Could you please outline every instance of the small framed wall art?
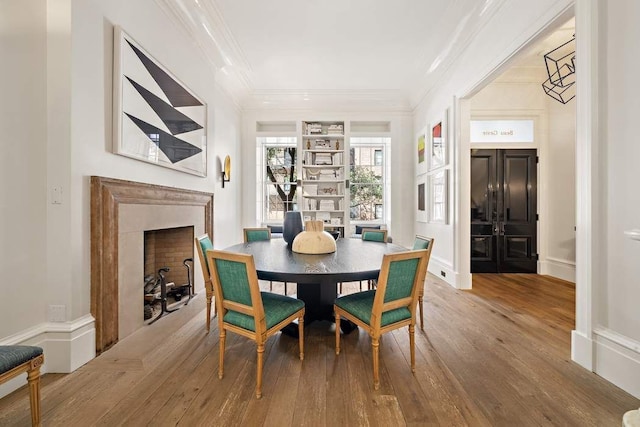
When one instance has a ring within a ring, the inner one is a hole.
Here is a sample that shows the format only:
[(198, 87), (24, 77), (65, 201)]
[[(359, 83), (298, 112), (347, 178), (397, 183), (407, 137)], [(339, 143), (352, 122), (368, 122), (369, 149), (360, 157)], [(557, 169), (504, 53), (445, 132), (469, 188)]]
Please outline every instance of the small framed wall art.
[(427, 215), (426, 182), (426, 174), (422, 174), (417, 177), (417, 204), (416, 221), (421, 222), (427, 222)]
[(438, 119), (436, 121), (430, 128), (430, 139), (429, 162), (429, 171), (447, 165), (448, 150), (447, 143), (448, 145), (447, 136), (447, 120), (448, 110), (445, 110), (444, 115)]
[(113, 151), (118, 154), (165, 167), (204, 177), (207, 171), (206, 155), (207, 117), (207, 105), (125, 32), (119, 27), (114, 28), (114, 132)]
[(426, 172), (426, 166), (427, 162), (426, 155), (427, 150), (426, 149), (426, 134), (423, 129), (416, 137), (417, 143), (417, 161), (416, 176)]
[(429, 222), (447, 224), (448, 220), (448, 169), (443, 169), (429, 175)]

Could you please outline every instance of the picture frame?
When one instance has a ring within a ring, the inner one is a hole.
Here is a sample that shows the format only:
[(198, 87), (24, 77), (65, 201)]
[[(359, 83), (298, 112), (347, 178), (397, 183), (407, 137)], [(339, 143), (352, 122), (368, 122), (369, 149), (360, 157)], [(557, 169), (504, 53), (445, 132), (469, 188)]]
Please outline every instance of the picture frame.
[(448, 169), (442, 169), (430, 175), (428, 179), (429, 183), (428, 187), (429, 205), (429, 221), (427, 222), (446, 224), (448, 223), (448, 176), (449, 172)]
[(448, 128), (447, 124), (448, 108), (442, 116), (437, 119), (429, 128), (429, 151), (428, 155), (429, 159), (429, 170), (433, 170), (447, 165), (448, 161), (448, 145), (447, 134)]
[(418, 175), (417, 183), (417, 187), (416, 222), (427, 222), (427, 189), (426, 174)]
[(207, 104), (167, 69), (120, 27), (116, 26), (114, 30), (114, 80), (113, 89), (114, 129), (112, 150), (116, 154), (202, 177), (207, 176)]
[(417, 157), (416, 174), (419, 175), (426, 172), (427, 168), (427, 156), (426, 137), (426, 133), (424, 128), (416, 135), (417, 151), (416, 150)]

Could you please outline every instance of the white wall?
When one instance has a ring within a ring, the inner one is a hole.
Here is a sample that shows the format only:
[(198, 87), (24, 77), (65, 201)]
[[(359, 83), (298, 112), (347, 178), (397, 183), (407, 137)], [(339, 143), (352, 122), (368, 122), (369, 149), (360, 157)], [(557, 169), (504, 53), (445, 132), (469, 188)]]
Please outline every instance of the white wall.
[[(3, 286), (12, 302), (3, 309), (3, 318), (13, 320), (0, 323), (0, 342), (5, 343), (39, 343), (44, 346), (47, 359), (45, 371), (70, 372), (94, 356), (93, 320), (90, 314), (90, 175), (97, 175), (215, 193), (214, 224), (214, 245), (223, 247), (239, 241), (240, 186), (232, 182), (221, 189), (219, 159), (228, 154), (238, 160), (240, 156), (240, 111), (215, 84), (215, 72), (193, 42), (152, 0), (129, 1), (123, 0), (10, 0), (1, 3), (0, 16), (3, 32), (2, 45), (3, 59), (13, 67), (3, 67), (3, 109), (10, 109), (2, 114), (3, 144), (11, 143), (2, 159), (3, 179), (0, 186), (7, 202), (2, 209), (2, 258)], [(119, 25), (159, 61), (208, 104), (207, 179), (112, 154), (112, 105), (113, 25)], [(48, 323), (47, 311), (50, 304), (65, 306), (65, 322)], [(62, 204), (51, 204), (47, 199), (54, 186), (62, 188)], [(53, 331), (62, 332), (52, 340)], [(241, 167), (233, 170), (239, 175)]]
[(2, 96), (0, 120), (2, 148), (3, 154), (0, 158), (0, 193), (2, 200), (0, 211), (0, 271), (2, 282), (3, 305), (0, 326), (0, 338), (44, 322), (46, 318), (46, 258), (47, 226), (47, 159), (46, 50), (47, 36), (45, 0), (14, 0), (0, 2), (0, 26), (2, 33), (0, 40), (0, 53), (4, 67), (0, 67), (0, 84)]
[(548, 147), (546, 159), (547, 169), (547, 199), (545, 220), (547, 224), (546, 233), (546, 243), (543, 274), (548, 274), (575, 283), (576, 239), (575, 227), (576, 223), (576, 170), (575, 166), (576, 146), (576, 98), (565, 105), (545, 95), (548, 114)]
[[(640, 181), (640, 171), (636, 160), (640, 155), (640, 147), (638, 143), (637, 116), (640, 111), (639, 84), (637, 80), (640, 70), (640, 46), (635, 42), (640, 36), (637, 19), (640, 14), (640, 4), (633, 0), (621, 0), (614, 2), (599, 1), (596, 13), (600, 44), (597, 52), (601, 55), (596, 79), (592, 84), (599, 89), (598, 111), (599, 135), (591, 143), (596, 144), (601, 154), (595, 167), (599, 169), (601, 185), (597, 187), (597, 199), (602, 200), (600, 214), (592, 225), (600, 231), (600, 255), (597, 260), (601, 265), (600, 274), (601, 281), (593, 282), (592, 318), (593, 334), (590, 338), (595, 342), (593, 370), (640, 398), (640, 286), (638, 286), (640, 274), (640, 242), (625, 237), (624, 230), (640, 229), (640, 195), (635, 185)], [(589, 336), (589, 327), (579, 328)]]

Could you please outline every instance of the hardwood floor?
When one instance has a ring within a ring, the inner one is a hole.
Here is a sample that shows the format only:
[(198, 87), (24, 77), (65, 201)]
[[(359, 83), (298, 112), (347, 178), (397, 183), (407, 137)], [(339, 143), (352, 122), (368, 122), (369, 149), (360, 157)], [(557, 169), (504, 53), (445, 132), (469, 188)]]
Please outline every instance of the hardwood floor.
[[(45, 374), (42, 384), (42, 417), (44, 426), (133, 425), (256, 425), (279, 426), (367, 425), (526, 426), (530, 425), (619, 426), (624, 412), (640, 407), (640, 401), (570, 360), (570, 332), (574, 325), (574, 285), (540, 275), (474, 275), (474, 290), (458, 291), (429, 274), (425, 294), (425, 332), (416, 329), (416, 373), (410, 373), (408, 335), (404, 329), (383, 335), (380, 347), (380, 391), (373, 391), (370, 338), (358, 330), (343, 338), (340, 356), (334, 354), (334, 338), (330, 323), (311, 323), (305, 333), (305, 360), (298, 360), (297, 340), (280, 334), (269, 339), (265, 351), (263, 399), (255, 400), (255, 343), (233, 334), (227, 334), (224, 380), (217, 379), (218, 349), (217, 323), (213, 321), (210, 335), (204, 332), (204, 293), (182, 309), (135, 333), (72, 374)], [(0, 400), (0, 426), (30, 426), (28, 393), (25, 387)], [(359, 284), (344, 284), (354, 289)]]

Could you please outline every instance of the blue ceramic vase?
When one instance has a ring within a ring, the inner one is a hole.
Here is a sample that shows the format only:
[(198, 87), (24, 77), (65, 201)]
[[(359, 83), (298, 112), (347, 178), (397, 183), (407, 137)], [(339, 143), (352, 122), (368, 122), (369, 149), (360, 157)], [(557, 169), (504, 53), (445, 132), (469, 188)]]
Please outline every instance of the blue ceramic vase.
[(303, 231), (303, 225), (301, 212), (297, 211), (288, 211), (285, 215), (283, 223), (283, 238), (287, 243), (288, 247), (291, 247), (293, 241), (298, 234)]

